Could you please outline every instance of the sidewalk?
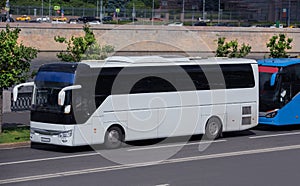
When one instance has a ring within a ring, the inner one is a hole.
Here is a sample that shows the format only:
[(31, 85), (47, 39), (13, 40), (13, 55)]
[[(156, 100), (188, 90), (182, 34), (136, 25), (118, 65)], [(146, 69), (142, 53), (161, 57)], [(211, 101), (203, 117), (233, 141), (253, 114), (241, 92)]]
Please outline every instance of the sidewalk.
[(30, 125), (30, 111), (24, 111), (20, 112), (11, 112), (3, 113), (3, 127), (8, 127), (23, 126), (25, 125), (28, 126)]

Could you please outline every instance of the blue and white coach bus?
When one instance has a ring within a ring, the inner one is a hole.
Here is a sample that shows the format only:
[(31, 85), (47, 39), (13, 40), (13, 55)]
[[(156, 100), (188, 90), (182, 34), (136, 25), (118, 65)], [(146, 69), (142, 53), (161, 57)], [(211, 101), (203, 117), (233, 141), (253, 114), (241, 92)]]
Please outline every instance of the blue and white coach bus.
[(259, 123), (261, 124), (281, 126), (282, 125), (287, 125), (300, 124), (300, 108), (299, 110), (300, 102), (300, 59), (296, 58), (278, 58), (276, 59), (268, 59), (258, 60), (259, 70), (260, 87), (259, 100), (260, 100), (259, 107)]
[(45, 143), (68, 146), (78, 146), (104, 143), (107, 148), (117, 148), (125, 141), (203, 134), (209, 139), (217, 138), (223, 132), (244, 130), (256, 126), (258, 122), (258, 66), (256, 60), (244, 59), (214, 58), (194, 58), (163, 56), (148, 56), (122, 57), (109, 57), (102, 61), (88, 61), (77, 63), (59, 63), (47, 64), (40, 67), (34, 81), (18, 85), (14, 89), (14, 100), (17, 100), (18, 88), (25, 86), (33, 86), (32, 105), (31, 109), (30, 138), (32, 142)]

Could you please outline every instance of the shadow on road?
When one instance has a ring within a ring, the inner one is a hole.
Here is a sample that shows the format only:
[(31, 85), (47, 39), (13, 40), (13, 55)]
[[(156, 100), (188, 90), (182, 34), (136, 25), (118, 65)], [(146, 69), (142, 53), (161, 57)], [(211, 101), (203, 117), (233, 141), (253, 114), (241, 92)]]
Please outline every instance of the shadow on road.
[(240, 131), (228, 132), (224, 132), (222, 136), (224, 138), (231, 138), (236, 137), (251, 136), (256, 134), (256, 133), (250, 130), (243, 130), (245, 131)]
[(88, 146), (70, 147), (54, 145), (50, 144), (37, 143), (31, 142), (31, 148), (34, 149), (42, 150), (46, 151), (50, 151), (66, 153), (83, 152), (90, 151), (94, 151), (92, 150), (94, 149), (89, 146)]
[(259, 124), (259, 125), (252, 129), (255, 129), (253, 130), (269, 131), (289, 131), (300, 130), (300, 125), (291, 125), (279, 126), (265, 125)]
[[(141, 140), (126, 142), (127, 143), (123, 145), (123, 148), (130, 147), (150, 146), (153, 145), (164, 145), (180, 143), (190, 143), (201, 142), (206, 141), (203, 135), (194, 135), (192, 136), (183, 136), (177, 137), (163, 138), (155, 139)], [(73, 147), (68, 147), (55, 145), (39, 143), (31, 143), (31, 148), (40, 150), (51, 151), (66, 153), (83, 152), (93, 151), (98, 150), (108, 150), (101, 144), (96, 145), (88, 146), (90, 145), (85, 146)], [(249, 130), (245, 130), (247, 131), (232, 132), (228, 132), (224, 133), (222, 138), (240, 137), (245, 136), (255, 135), (255, 133)]]

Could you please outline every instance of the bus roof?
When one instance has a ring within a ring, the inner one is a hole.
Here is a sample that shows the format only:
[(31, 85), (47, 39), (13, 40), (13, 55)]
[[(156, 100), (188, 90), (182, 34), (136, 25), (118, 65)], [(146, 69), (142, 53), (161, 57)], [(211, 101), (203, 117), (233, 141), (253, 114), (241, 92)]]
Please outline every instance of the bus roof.
[(292, 65), (296, 64), (300, 64), (300, 58), (267, 58), (269, 59), (265, 59), (257, 60), (258, 64), (258, 65), (265, 66), (266, 66), (283, 67)]
[(214, 57), (208, 58), (194, 57), (172, 56), (112, 56), (114, 57), (109, 57), (104, 60), (86, 60), (81, 62), (90, 66), (90, 68), (109, 67), (114, 67), (137, 66), (151, 66), (156, 65), (154, 66), (177, 65), (186, 65), (197, 64), (201, 65), (208, 64), (243, 64), (256, 63), (256, 61), (254, 60), (249, 59), (233, 58), (224, 58)]

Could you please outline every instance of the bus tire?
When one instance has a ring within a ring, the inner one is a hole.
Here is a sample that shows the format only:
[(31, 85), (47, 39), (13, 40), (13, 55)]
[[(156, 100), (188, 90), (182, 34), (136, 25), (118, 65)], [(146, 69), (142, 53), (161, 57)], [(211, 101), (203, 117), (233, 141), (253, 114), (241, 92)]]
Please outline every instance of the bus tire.
[(222, 131), (222, 126), (221, 122), (218, 118), (214, 117), (213, 117), (211, 118), (210, 118), (207, 122), (205, 130), (205, 135), (206, 139), (211, 140), (213, 140), (217, 138), (221, 135)]
[(124, 141), (124, 135), (120, 127), (116, 126), (112, 126), (106, 131), (105, 136), (104, 146), (109, 149), (113, 149), (121, 147)]

